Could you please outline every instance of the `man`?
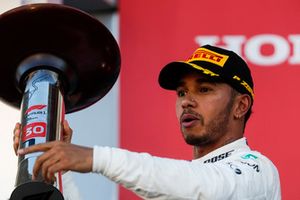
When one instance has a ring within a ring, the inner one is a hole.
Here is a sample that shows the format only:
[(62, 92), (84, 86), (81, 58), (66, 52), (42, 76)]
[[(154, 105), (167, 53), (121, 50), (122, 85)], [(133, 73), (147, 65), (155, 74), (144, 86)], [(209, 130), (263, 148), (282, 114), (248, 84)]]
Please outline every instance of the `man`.
[[(54, 173), (63, 170), (71, 170), (81, 172), (92, 172), (101, 174), (131, 190), (144, 199), (165, 199), (190, 200), (199, 199), (203, 200), (220, 199), (253, 199), (257, 200), (261, 199), (276, 200), (281, 199), (279, 176), (276, 168), (269, 159), (258, 152), (250, 149), (243, 135), (246, 123), (251, 114), (251, 110), (254, 98), (253, 83), (250, 71), (246, 63), (236, 53), (221, 48), (205, 45), (195, 51), (190, 58), (182, 62), (173, 62), (165, 66), (161, 71), (159, 77), (159, 83), (162, 88), (169, 90), (175, 90), (177, 94), (176, 111), (182, 134), (187, 144), (192, 145), (194, 149), (194, 160), (190, 161), (154, 157), (145, 153), (137, 153), (115, 148), (97, 146), (93, 148), (83, 147), (64, 142), (57, 141), (33, 146), (18, 150), (19, 155), (39, 151), (45, 152), (37, 160), (35, 164), (33, 174), (37, 175), (40, 169), (46, 181), (54, 180)], [(70, 135), (72, 131), (65, 123), (65, 134)]]

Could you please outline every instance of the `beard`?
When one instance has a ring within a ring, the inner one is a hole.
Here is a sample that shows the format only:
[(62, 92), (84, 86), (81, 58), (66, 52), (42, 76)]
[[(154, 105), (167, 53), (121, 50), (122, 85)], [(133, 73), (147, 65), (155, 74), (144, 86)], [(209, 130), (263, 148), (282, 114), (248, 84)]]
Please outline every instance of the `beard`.
[(189, 133), (181, 127), (181, 131), (185, 140), (186, 143), (190, 145), (197, 146), (204, 146), (213, 143), (225, 134), (228, 130), (229, 119), (230, 115), (233, 105), (233, 99), (231, 99), (226, 106), (216, 117), (206, 124), (205, 125), (205, 120), (203, 116), (198, 113), (196, 113), (192, 111), (186, 111), (188, 112), (198, 116), (200, 125), (203, 127), (204, 131), (203, 133), (199, 135), (195, 134), (191, 134)]

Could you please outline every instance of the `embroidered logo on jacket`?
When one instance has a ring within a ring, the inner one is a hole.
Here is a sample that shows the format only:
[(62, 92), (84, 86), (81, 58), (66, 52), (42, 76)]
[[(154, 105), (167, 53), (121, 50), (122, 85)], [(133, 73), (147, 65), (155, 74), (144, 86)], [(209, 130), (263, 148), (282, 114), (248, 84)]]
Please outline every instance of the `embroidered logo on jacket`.
[(229, 151), (225, 153), (223, 153), (214, 157), (211, 158), (203, 162), (206, 163), (213, 163), (224, 159), (230, 156), (231, 154), (234, 150), (230, 150), (232, 151)]

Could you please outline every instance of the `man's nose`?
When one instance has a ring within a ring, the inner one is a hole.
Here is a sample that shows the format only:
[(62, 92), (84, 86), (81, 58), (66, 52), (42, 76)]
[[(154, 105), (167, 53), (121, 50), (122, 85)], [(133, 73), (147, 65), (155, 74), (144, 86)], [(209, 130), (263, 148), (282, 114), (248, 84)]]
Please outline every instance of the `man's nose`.
[(197, 105), (197, 101), (193, 97), (192, 95), (186, 95), (182, 100), (181, 104), (182, 108), (193, 107), (195, 107)]

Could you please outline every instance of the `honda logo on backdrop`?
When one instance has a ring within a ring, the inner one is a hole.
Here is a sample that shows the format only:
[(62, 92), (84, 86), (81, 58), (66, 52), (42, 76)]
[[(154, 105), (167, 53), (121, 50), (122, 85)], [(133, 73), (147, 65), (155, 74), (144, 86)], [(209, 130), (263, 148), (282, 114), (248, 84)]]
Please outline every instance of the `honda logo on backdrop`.
[[(272, 34), (259, 34), (248, 38), (243, 35), (226, 35), (222, 36), (212, 35), (200, 35), (195, 38), (196, 43), (200, 46), (207, 44), (221, 46), (228, 49), (232, 50), (241, 55), (248, 61), (256, 65), (264, 66), (268, 66), (277, 65), (287, 62), (291, 65), (300, 65), (300, 34), (292, 34), (285, 37), (280, 35)], [(266, 46), (272, 47), (272, 52), (267, 54), (262, 51), (263, 47)], [(218, 45), (223, 44), (225, 45)]]

